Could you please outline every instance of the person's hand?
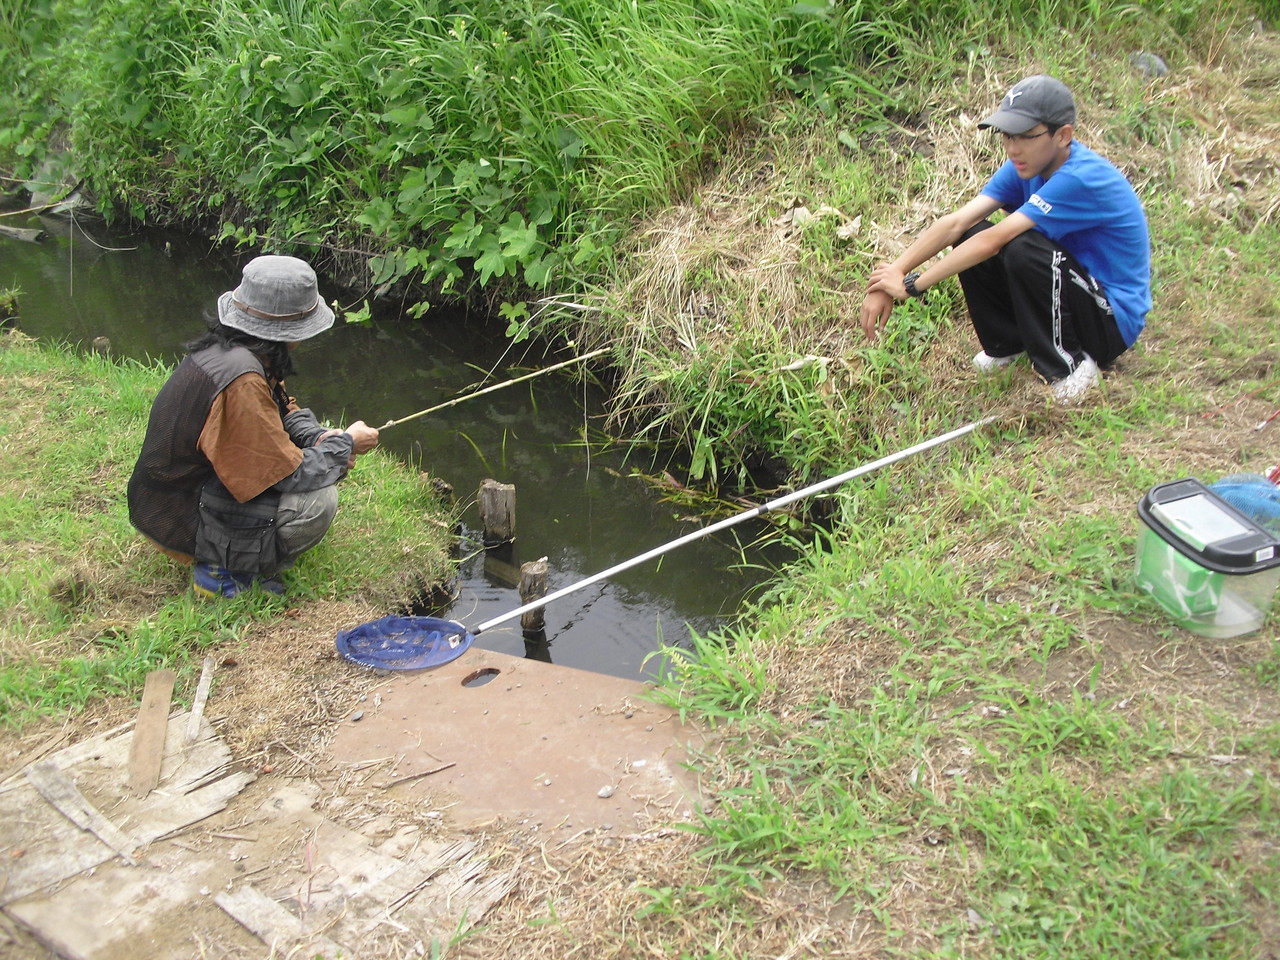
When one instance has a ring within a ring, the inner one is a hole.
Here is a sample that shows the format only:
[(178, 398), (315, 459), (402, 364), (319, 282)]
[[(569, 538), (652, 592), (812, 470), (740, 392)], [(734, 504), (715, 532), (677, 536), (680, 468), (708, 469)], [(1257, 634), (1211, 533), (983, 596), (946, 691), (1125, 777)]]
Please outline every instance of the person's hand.
[(905, 288), (904, 281), (905, 274), (901, 271), (888, 264), (880, 264), (872, 272), (869, 285), (869, 290), (883, 292), (896, 301), (901, 301), (907, 299), (909, 295)]
[(345, 432), (352, 436), (354, 443), (354, 454), (359, 455), (366, 453), (378, 445), (379, 431), (369, 426), (363, 421), (356, 421), (347, 427)]
[(861, 325), (864, 333), (868, 339), (875, 340), (887, 321), (895, 303), (894, 297), (880, 290), (872, 290), (865, 297), (861, 307)]

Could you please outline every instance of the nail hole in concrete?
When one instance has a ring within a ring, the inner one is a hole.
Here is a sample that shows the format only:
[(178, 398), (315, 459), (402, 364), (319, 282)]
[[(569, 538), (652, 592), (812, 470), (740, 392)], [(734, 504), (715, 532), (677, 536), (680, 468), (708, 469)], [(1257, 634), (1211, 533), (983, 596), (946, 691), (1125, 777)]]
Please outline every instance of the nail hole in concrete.
[(468, 675), (462, 682), (463, 687), (477, 687), (486, 684), (500, 674), (499, 668), (487, 667), (475, 671)]

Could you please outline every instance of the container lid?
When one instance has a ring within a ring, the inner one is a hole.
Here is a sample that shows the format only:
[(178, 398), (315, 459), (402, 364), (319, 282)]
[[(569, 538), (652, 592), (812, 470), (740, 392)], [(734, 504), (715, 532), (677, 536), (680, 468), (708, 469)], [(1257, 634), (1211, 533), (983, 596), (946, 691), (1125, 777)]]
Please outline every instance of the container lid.
[(1154, 486), (1137, 506), (1142, 521), (1168, 543), (1209, 570), (1231, 574), (1248, 574), (1280, 565), (1280, 541), (1195, 478), (1186, 478)]

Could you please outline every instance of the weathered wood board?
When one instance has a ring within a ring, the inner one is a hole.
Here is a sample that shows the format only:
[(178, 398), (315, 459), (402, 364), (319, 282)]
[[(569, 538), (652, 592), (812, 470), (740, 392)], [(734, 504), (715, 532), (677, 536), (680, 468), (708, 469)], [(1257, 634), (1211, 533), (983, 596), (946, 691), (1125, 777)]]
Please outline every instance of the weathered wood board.
[[(0, 789), (0, 846), (11, 851), (0, 875), (5, 879), (0, 897), (0, 907), (119, 856), (119, 846), (139, 847), (222, 810), (254, 777), (244, 772), (228, 773), (231, 752), (206, 723), (201, 740), (186, 746), (181, 723), (169, 724), (159, 786), (143, 799), (130, 795), (126, 774), (133, 730), (122, 727), (54, 753)], [(47, 801), (36, 783), (63, 798), (61, 807)], [(66, 811), (76, 811), (76, 821)]]
[[(185, 724), (170, 721), (161, 783), (144, 800), (133, 795), (128, 776), (129, 730), (116, 730), (48, 757), (0, 790), (0, 842), (19, 852), (0, 876), (0, 900), (6, 913), (58, 956), (70, 960), (187, 960), (207, 944), (249, 955), (346, 957), (383, 955), (386, 940), (410, 932), (416, 941), (444, 940), (479, 919), (515, 882), (512, 873), (492, 875), (474, 840), (422, 840), (403, 859), (378, 850), (365, 836), (332, 821), (314, 808), (320, 789), (303, 780), (266, 790), (266, 797), (228, 814), (240, 825), (233, 831), (200, 821), (226, 806), (253, 778), (243, 773), (226, 774), (230, 758), (224, 745), (210, 736), (187, 746)], [(129, 847), (134, 859), (125, 861), (114, 848)]]

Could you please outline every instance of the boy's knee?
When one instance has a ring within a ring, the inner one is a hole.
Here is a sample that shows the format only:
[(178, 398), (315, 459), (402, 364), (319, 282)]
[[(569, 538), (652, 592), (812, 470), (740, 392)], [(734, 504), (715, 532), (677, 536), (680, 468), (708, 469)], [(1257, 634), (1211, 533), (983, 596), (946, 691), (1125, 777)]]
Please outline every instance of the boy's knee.
[(1015, 269), (1039, 262), (1052, 255), (1054, 251), (1052, 243), (1036, 230), (1028, 230), (1009, 241), (1002, 250), (1002, 254), (1008, 267)]
[(957, 246), (979, 233), (994, 226), (993, 222), (989, 220), (982, 220), (975, 224), (971, 227), (964, 231), (960, 238), (956, 243)]

